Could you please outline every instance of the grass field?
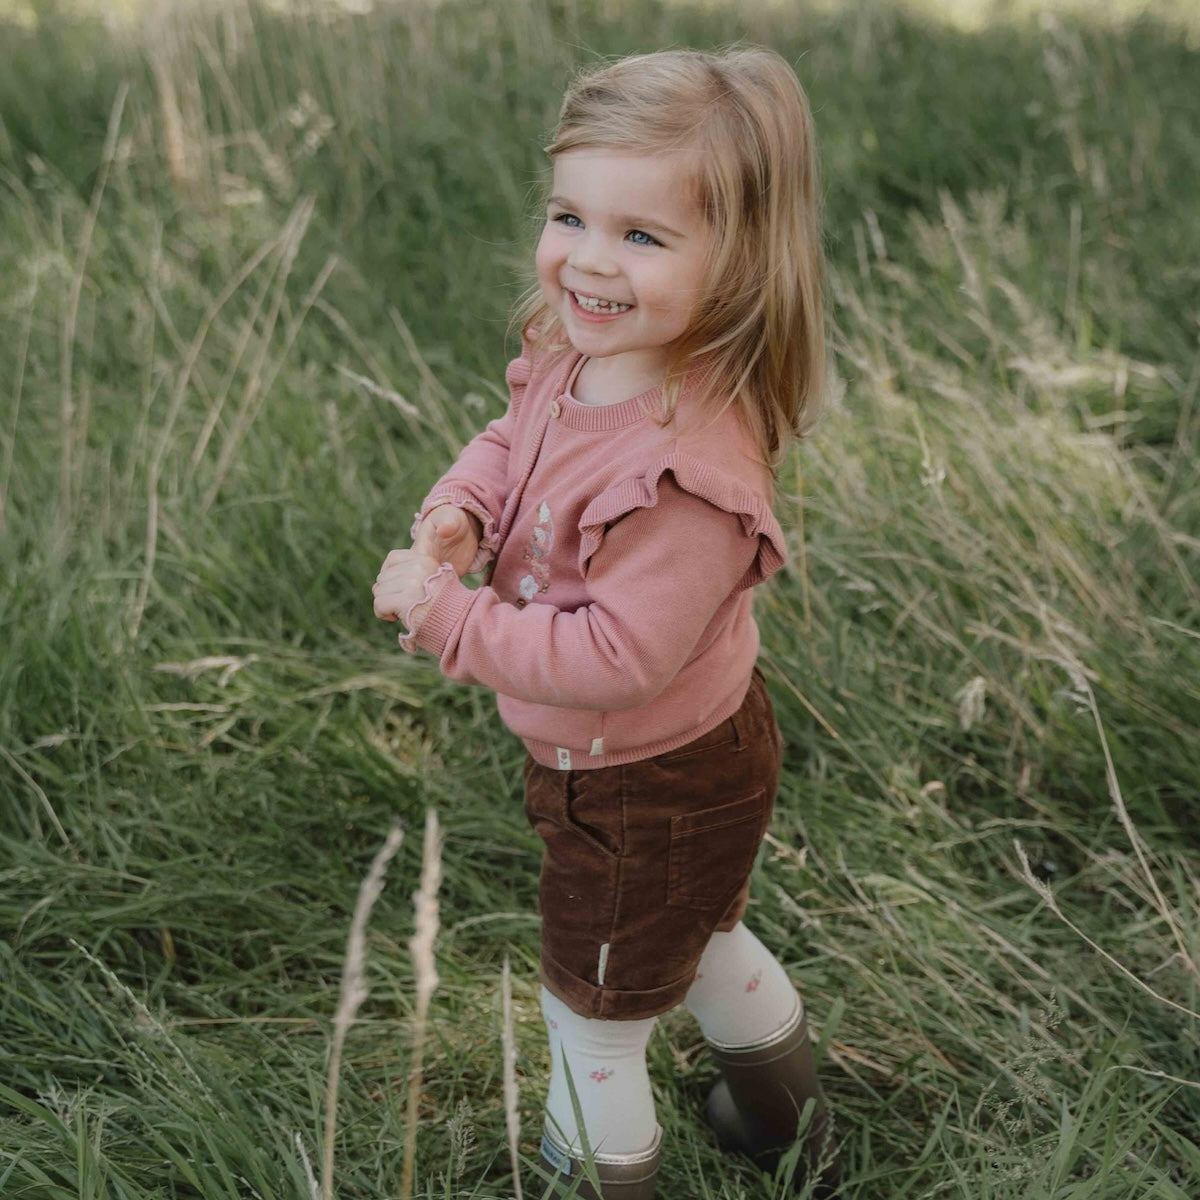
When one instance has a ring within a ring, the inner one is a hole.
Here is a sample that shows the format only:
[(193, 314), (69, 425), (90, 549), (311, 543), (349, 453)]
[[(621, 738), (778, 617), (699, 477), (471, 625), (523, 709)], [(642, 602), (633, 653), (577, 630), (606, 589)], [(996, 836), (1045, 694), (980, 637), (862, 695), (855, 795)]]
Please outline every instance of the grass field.
[[(519, 750), (483, 693), (447, 684), (371, 616), (370, 580), (453, 450), (501, 406), (506, 320), (535, 231), (540, 149), (570, 69), (599, 56), (672, 44), (769, 43), (796, 63), (822, 138), (836, 376), (825, 421), (783, 464), (779, 508), (793, 557), (758, 599), (766, 671), (789, 748), (778, 813), (757, 876), (749, 921), (794, 973), (821, 1038), (854, 1200), (1193, 1200), (1200, 1192), (1200, 353), (1200, 26), (1183, 3), (1136, 15), (1097, 2), (1037, 15), (1022, 5), (903, 9), (884, 6), (487, 0), (286, 7), (232, 0), (213, 9), (129, 8), (119, 21), (73, 5), (0, 4), (0, 1195), (7, 1200), (310, 1198), (320, 1173), (333, 1021), (355, 893), (397, 816), (407, 831), (368, 929), (370, 995), (343, 1048), (333, 1174), (341, 1200), (400, 1197), (418, 1000), (410, 948), (427, 808), (443, 823), (441, 921), (416, 1118), (416, 1197), (511, 1197), (501, 1053), (502, 965), (510, 960), (522, 1153), (534, 1155), (547, 1064), (536, 993), (536, 842), (519, 813)], [(673, 1013), (651, 1039), (651, 1068), (667, 1142), (659, 1193), (670, 1200), (773, 1197), (779, 1185), (717, 1152), (696, 1113), (712, 1075), (694, 1025)]]

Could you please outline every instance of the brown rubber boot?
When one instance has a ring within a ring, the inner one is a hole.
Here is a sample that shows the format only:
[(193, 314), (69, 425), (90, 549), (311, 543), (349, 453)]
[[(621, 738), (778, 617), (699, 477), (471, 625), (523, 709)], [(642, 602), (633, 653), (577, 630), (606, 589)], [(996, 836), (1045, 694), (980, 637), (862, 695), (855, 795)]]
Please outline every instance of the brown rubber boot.
[[(707, 1043), (723, 1075), (709, 1094), (705, 1115), (723, 1149), (740, 1152), (752, 1158), (762, 1169), (773, 1172), (787, 1150), (800, 1136), (803, 1142), (802, 1158), (792, 1179), (797, 1190), (814, 1171), (820, 1172), (815, 1194), (821, 1200), (833, 1200), (841, 1181), (840, 1165), (835, 1158), (824, 1095), (816, 1073), (809, 1030), (802, 1005), (798, 1004), (795, 1017), (773, 1037), (753, 1045), (733, 1047)], [(809, 1101), (811, 1110), (802, 1132), (799, 1127)]]
[(593, 1165), (602, 1189), (598, 1192), (586, 1176), (582, 1162), (568, 1151), (548, 1129), (544, 1131), (541, 1150), (543, 1171), (554, 1180), (547, 1186), (541, 1179), (530, 1190), (531, 1197), (565, 1197), (569, 1195), (580, 1200), (653, 1200), (660, 1156), (661, 1128), (657, 1128), (653, 1144), (649, 1149), (636, 1153), (619, 1155), (598, 1153), (593, 1156)]

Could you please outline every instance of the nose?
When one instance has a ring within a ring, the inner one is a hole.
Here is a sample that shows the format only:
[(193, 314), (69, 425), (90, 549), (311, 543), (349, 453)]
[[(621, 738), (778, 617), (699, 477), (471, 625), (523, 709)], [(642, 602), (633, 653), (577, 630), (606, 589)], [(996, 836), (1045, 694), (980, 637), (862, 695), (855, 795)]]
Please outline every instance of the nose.
[(567, 265), (583, 274), (609, 276), (616, 274), (617, 270), (613, 256), (609, 250), (603, 237), (589, 230), (575, 240), (568, 255)]

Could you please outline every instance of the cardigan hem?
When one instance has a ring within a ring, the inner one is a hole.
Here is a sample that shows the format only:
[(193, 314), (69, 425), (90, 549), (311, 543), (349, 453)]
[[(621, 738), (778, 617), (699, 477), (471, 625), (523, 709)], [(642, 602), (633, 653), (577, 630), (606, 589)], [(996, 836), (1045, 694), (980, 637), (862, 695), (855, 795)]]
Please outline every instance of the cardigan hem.
[[(745, 698), (745, 688), (735, 693), (733, 699), (717, 709), (698, 725), (689, 727), (680, 732), (647, 744), (592, 755), (589, 748), (560, 747), (530, 738), (521, 739), (530, 756), (541, 765), (555, 769), (572, 770), (588, 770), (624, 764), (654, 757), (678, 748), (707, 733), (736, 712)], [(568, 755), (564, 766), (563, 751)]]

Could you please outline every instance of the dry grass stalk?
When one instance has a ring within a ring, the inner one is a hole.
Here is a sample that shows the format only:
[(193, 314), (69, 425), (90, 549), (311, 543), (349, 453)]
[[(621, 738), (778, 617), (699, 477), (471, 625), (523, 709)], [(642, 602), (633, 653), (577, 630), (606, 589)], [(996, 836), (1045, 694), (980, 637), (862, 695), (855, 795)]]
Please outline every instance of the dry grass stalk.
[(1174, 912), (1160, 888), (1149, 861), (1144, 843), (1128, 811), (1119, 782), (1095, 696), (1090, 685), (1084, 677), (1082, 680), (1089, 708), (1098, 732), (1105, 762), (1106, 776), (1111, 798), (1122, 825), (1133, 847), (1144, 877), (1152, 893), (1159, 913), (1175, 941), (1181, 964), (1195, 976), (1200, 976), (1200, 970), (1195, 959), (1189, 951), (1185, 933)]
[(321, 1193), (322, 1200), (333, 1200), (333, 1166), (337, 1100), (342, 1052), (347, 1034), (359, 1009), (369, 993), (366, 977), (366, 928), (370, 913), (382, 890), (387, 866), (402, 844), (403, 832), (398, 822), (392, 826), (383, 845), (377, 853), (360, 888), (351, 921), (342, 973), (339, 1004), (333, 1021), (333, 1039), (327, 1081)]
[(300, 1133), (296, 1132), (294, 1136), (294, 1143), (301, 1160), (311, 1200), (321, 1200), (321, 1187), (316, 1179), (308, 1153)]
[(315, 291), (300, 307), (300, 318), (294, 320), (279, 361), (269, 370), (267, 363), (277, 324), (287, 298), (287, 286), (306, 232), (315, 210), (315, 198), (306, 195), (295, 205), (279, 238), (279, 258), (272, 283), (274, 289), (240, 402), (218, 456), (211, 481), (201, 504), (202, 511), (207, 512), (213, 505), (240, 445), (251, 427), (270, 385), (299, 327), (299, 321), (308, 310), (333, 269), (334, 261), (328, 261), (318, 280)]
[(183, 357), (169, 408), (150, 462), (147, 483), (147, 523), (143, 573), (134, 604), (130, 626), (131, 638), (136, 639), (147, 602), (156, 562), (158, 538), (159, 483), (163, 465), (171, 448), (176, 421), (183, 408), (196, 365), (210, 330), (225, 305), (276, 246), (278, 239), (272, 239), (260, 246), (230, 279), (204, 314)]
[(1021, 842), (1014, 838), (1014, 846), (1020, 862), (1022, 876), (1027, 885), (1040, 896), (1051, 912), (1087, 944), (1138, 987), (1159, 1002), (1173, 1008), (1191, 1018), (1200, 1022), (1200, 1013), (1159, 993), (1089, 936), (1063, 912), (1049, 885), (1035, 876), (1030, 865), (1027, 854)]
[(164, 152), (173, 186), (182, 194), (190, 193), (193, 180), (193, 173), (189, 158), (179, 102), (170, 67), (160, 46), (156, 45), (152, 50), (150, 58), (157, 89)]
[(30, 291), (23, 321), (14, 383), (11, 391), (13, 402), (11, 432), (8, 437), (3, 467), (0, 471), (0, 536), (5, 533), (7, 526), (7, 500), (13, 469), (26, 367), (32, 331), (38, 280), (36, 275), (33, 287)]
[(0, 746), (0, 756), (31, 789), (37, 797), (50, 820), (59, 838), (75, 860), (78, 862), (79, 856), (63, 826), (47, 794), (28, 771), (4, 747)]
[(86, 448), (86, 430), (75, 429), (75, 400), (73, 390), (73, 356), (80, 302), (95, 230), (111, 166), (116, 156), (119, 132), (129, 87), (124, 81), (119, 87), (110, 113), (99, 170), (80, 237), (80, 247), (63, 320), (60, 348), (60, 374), (62, 390), (60, 402), (61, 447), (61, 495), (63, 510), (63, 530), (69, 530), (72, 522), (75, 486), (74, 447), (77, 441), (81, 458)]
[(502, 980), (502, 1027), (503, 1083), (507, 1130), (512, 1170), (515, 1200), (523, 1200), (518, 1149), (520, 1128), (518, 1103), (519, 1097), (515, 1068), (516, 1050), (512, 1008), (512, 996), (510, 963), (506, 955), (503, 963)]
[(410, 945), (416, 976), (416, 1003), (406, 1119), (406, 1130), (400, 1194), (402, 1200), (409, 1200), (412, 1194), (415, 1165), (415, 1148), (419, 1101), (423, 1075), (423, 1056), (429, 1006), (438, 982), (434, 952), (434, 944), (439, 926), (437, 893), (441, 879), (441, 836), (436, 813), (429, 809), (426, 818), (421, 884), (414, 896), (415, 929)]

